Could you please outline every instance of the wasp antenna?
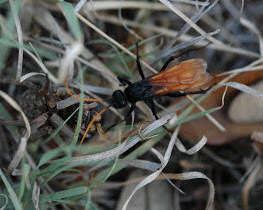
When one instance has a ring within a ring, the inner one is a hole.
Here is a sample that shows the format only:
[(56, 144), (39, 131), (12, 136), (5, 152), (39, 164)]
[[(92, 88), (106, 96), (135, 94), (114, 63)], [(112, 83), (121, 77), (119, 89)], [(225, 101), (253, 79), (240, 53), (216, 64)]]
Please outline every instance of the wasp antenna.
[(94, 123), (99, 117), (100, 116), (106, 111), (110, 108), (108, 107), (110, 106), (106, 107), (99, 112), (91, 121), (88, 125), (86, 130), (81, 140), (80, 144), (82, 144), (87, 134), (91, 127)]
[[(66, 91), (69, 95), (78, 100), (80, 100), (80, 96), (74, 94), (69, 88), (69, 76), (67, 76), (65, 81), (65, 85)], [(88, 98), (84, 98), (84, 101), (89, 102), (101, 102), (104, 100), (102, 99), (98, 99)]]

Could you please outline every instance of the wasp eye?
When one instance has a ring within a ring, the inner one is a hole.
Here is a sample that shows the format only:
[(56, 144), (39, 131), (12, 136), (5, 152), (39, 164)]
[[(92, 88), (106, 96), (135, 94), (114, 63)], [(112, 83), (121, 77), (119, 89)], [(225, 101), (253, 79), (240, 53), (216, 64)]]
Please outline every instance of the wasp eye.
[(112, 99), (112, 103), (115, 108), (122, 108), (126, 106), (127, 105), (127, 101), (125, 96), (123, 92), (121, 90), (117, 90), (113, 92)]

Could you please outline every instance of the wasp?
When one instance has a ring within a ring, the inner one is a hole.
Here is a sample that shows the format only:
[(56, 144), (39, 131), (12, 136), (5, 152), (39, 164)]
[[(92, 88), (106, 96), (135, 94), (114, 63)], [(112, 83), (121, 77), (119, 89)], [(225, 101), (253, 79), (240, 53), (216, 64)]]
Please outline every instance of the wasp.
[(111, 103), (113, 107), (118, 108), (122, 108), (126, 107), (131, 102), (131, 106), (127, 115), (128, 116), (133, 112), (136, 107), (136, 102), (140, 101), (144, 101), (148, 105), (156, 119), (158, 119), (154, 103), (154, 98), (161, 96), (167, 96), (174, 97), (185, 96), (189, 94), (201, 94), (207, 92), (210, 88), (209, 86), (207, 89), (207, 83), (211, 80), (212, 76), (206, 72), (207, 64), (205, 60), (201, 59), (191, 59), (178, 63), (171, 67), (167, 68), (170, 63), (175, 59), (181, 56), (181, 54), (177, 56), (173, 56), (168, 59), (162, 67), (159, 73), (153, 75), (149, 77), (145, 78), (140, 62), (140, 59), (138, 51), (138, 42), (136, 45), (136, 54), (137, 56), (136, 61), (138, 70), (142, 80), (133, 83), (123, 78), (118, 77), (119, 81), (124, 85), (128, 85), (127, 86), (124, 91), (118, 90), (114, 91), (112, 95)]
[[(207, 64), (205, 60), (201, 59), (191, 59), (183, 61), (167, 68), (170, 63), (175, 59), (181, 56), (184, 52), (179, 55), (170, 57), (164, 64), (158, 73), (146, 78), (142, 70), (139, 53), (138, 52), (138, 43), (136, 43), (136, 61), (138, 70), (142, 80), (133, 83), (119, 76), (118, 79), (122, 85), (128, 85), (124, 90), (115, 90), (112, 95), (110, 105), (99, 112), (90, 122), (82, 138), (81, 143), (82, 143), (92, 125), (108, 108), (112, 106), (118, 109), (126, 107), (130, 102), (131, 106), (126, 116), (127, 117), (136, 109), (136, 102), (143, 101), (148, 105), (156, 119), (159, 118), (156, 112), (154, 101), (155, 98), (162, 96), (178, 97), (190, 94), (199, 94), (206, 93), (212, 86), (209, 87), (209, 83), (213, 76), (206, 72)], [(94, 101), (99, 102), (104, 100), (101, 99), (85, 99), (85, 101)], [(77, 98), (69, 89), (66, 81), (66, 88), (69, 94)]]

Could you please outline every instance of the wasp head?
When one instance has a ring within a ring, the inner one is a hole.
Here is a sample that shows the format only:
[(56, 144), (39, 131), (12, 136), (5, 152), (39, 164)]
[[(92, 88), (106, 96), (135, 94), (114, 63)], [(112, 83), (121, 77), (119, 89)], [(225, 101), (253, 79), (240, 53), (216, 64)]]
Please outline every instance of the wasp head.
[(126, 106), (127, 106), (127, 100), (124, 93), (120, 90), (117, 90), (113, 92), (112, 99), (112, 105), (116, 108), (122, 108)]

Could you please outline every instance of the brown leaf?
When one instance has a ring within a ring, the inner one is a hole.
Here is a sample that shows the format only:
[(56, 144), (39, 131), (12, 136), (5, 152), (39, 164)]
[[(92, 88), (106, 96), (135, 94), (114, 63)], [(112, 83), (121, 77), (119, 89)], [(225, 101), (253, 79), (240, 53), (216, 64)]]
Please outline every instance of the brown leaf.
[[(229, 88), (226, 95), (225, 100), (225, 107), (222, 109), (212, 114), (212, 116), (222, 124), (226, 128), (226, 132), (219, 131), (207, 118), (203, 117), (183, 124), (180, 131), (180, 135), (185, 138), (192, 140), (196, 140), (200, 139), (204, 134), (208, 139), (208, 144), (213, 145), (220, 145), (224, 144), (229, 143), (237, 139), (250, 136), (253, 131), (263, 131), (263, 123), (237, 123), (233, 122), (228, 118), (227, 113), (227, 109), (233, 98), (237, 95), (238, 91), (232, 88)], [(230, 81), (242, 83), (248, 85), (252, 84), (258, 81), (263, 78), (263, 71), (256, 71), (252, 72), (246, 72), (235, 77)], [(224, 90), (224, 87), (221, 87), (210, 94), (201, 104), (205, 109), (210, 109), (221, 105), (221, 101)], [(217, 83), (225, 77), (221, 77), (215, 78)], [(191, 114), (195, 113), (200, 112), (196, 107)]]

